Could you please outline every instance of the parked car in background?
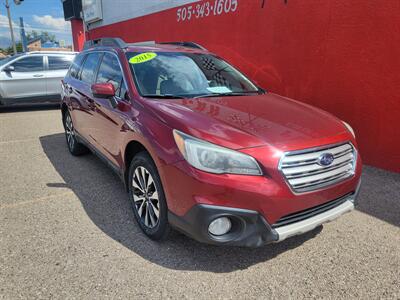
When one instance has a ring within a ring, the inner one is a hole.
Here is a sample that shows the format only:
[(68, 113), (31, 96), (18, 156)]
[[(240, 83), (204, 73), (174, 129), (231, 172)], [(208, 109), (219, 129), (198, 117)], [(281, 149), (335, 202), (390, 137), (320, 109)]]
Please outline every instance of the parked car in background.
[(68, 69), (76, 54), (75, 52), (31, 52), (19, 54), (4, 59), (0, 61), (0, 105), (30, 104), (34, 103), (59, 102), (61, 90), (61, 81), (67, 73)]
[(103, 159), (123, 180), (128, 191), (136, 221), (146, 235), (155, 240), (164, 239), (172, 226), (199, 241), (207, 243), (256, 247), (307, 232), (354, 209), (360, 185), (361, 163), (354, 132), (348, 124), (330, 114), (312, 106), (265, 91), (221, 58), (193, 43), (146, 43), (126, 44), (118, 39), (99, 39), (77, 56), (63, 82), (62, 103), (61, 109), (68, 149), (75, 156), (89, 149)]

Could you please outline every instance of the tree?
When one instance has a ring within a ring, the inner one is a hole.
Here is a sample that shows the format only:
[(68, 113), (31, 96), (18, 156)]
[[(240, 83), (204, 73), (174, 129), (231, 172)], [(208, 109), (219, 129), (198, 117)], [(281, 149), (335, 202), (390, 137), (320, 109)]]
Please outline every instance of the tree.
[(30, 31), (32, 32), (26, 32), (26, 37), (28, 41), (36, 38), (40, 36), (39, 32), (38, 32), (34, 30)]
[[(14, 54), (13, 47), (11, 46), (5, 49), (4, 50), (4, 51), (7, 55)], [(17, 42), (19, 43), (16, 43), (17, 52), (19, 53), (23, 52), (23, 47), (21, 42)]]
[(48, 41), (55, 42), (56, 40), (56, 36), (53, 34), (51, 34), (45, 31), (42, 31), (42, 38), (44, 41), (44, 42)]
[(41, 31), (39, 32), (35, 30), (30, 31), (32, 32), (27, 32), (26, 35), (28, 41), (36, 38), (41, 37), (43, 43), (44, 42), (51, 41), (51, 42), (55, 42), (56, 40), (56, 36), (46, 31)]

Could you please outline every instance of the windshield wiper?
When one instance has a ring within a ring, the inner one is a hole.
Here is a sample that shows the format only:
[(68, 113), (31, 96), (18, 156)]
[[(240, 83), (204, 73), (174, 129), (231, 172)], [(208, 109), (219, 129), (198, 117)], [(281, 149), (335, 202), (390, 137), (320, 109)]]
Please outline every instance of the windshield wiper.
[(142, 96), (148, 98), (170, 99), (184, 99), (187, 97), (177, 95), (169, 94), (146, 94)]
[(258, 93), (257, 91), (251, 92), (237, 92), (219, 93), (214, 93), (199, 95), (192, 98), (203, 98), (212, 97), (229, 96), (242, 96), (250, 94)]

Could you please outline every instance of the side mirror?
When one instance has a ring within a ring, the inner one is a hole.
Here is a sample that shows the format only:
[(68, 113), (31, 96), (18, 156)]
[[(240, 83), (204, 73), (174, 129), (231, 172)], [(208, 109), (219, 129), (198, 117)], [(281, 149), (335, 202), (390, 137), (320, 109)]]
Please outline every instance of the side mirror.
[(116, 99), (115, 98), (115, 88), (113, 84), (109, 83), (96, 83), (91, 86), (91, 89), (94, 97), (99, 98), (105, 98), (109, 100), (113, 108), (117, 107), (118, 103)]
[(10, 65), (9, 65), (5, 67), (4, 66), (3, 71), (9, 73), (15, 71), (15, 70), (14, 66)]
[(99, 98), (104, 98), (109, 100), (111, 104), (112, 107), (115, 108), (118, 106), (118, 102), (115, 98), (115, 90), (114, 86), (110, 83), (94, 83), (96, 84), (92, 84), (92, 92), (94, 97)]
[(91, 89), (94, 97), (99, 98), (111, 98), (115, 96), (115, 89), (113, 84), (109, 83), (96, 83), (91, 86)]

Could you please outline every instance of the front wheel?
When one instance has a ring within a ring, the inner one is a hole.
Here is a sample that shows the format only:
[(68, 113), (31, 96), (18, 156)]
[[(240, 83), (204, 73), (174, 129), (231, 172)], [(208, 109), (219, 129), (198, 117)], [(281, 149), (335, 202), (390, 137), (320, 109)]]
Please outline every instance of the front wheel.
[(155, 165), (150, 156), (145, 152), (141, 152), (134, 157), (131, 163), (129, 171), (129, 195), (133, 208), (136, 221), (143, 232), (150, 238), (154, 240), (161, 240), (166, 238), (170, 231), (167, 214), (168, 210), (164, 193), (159, 175)]

